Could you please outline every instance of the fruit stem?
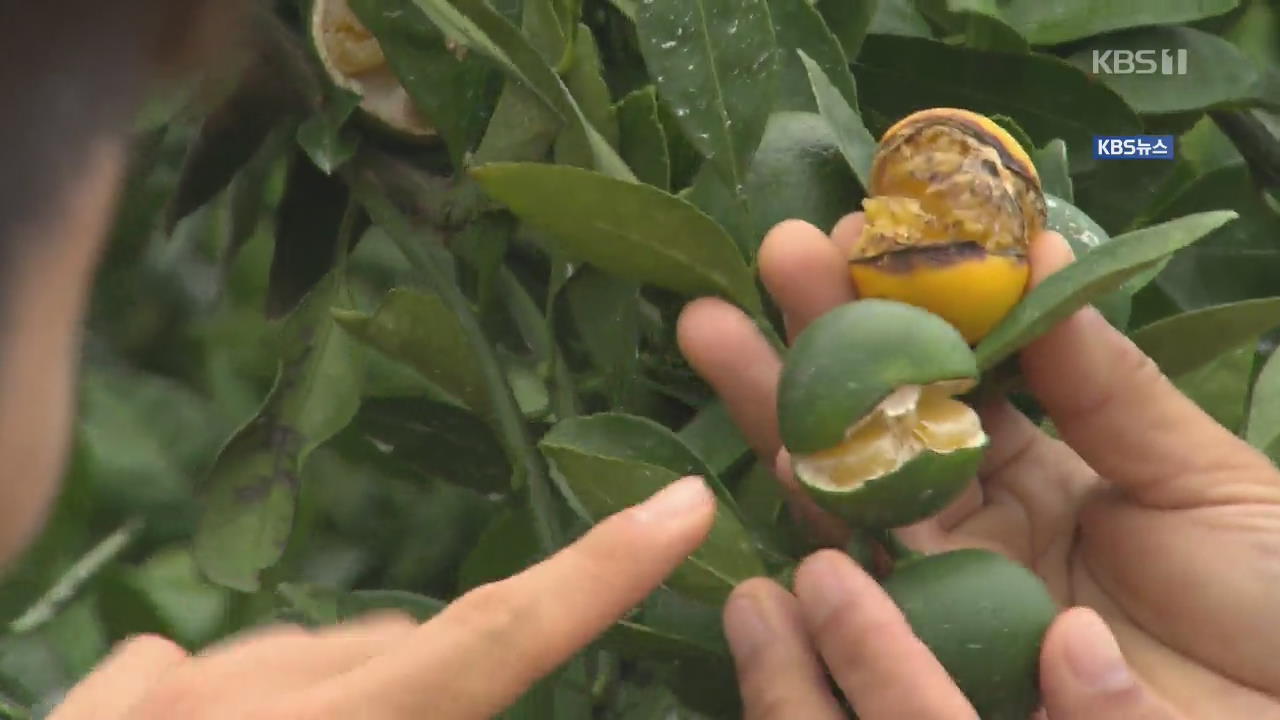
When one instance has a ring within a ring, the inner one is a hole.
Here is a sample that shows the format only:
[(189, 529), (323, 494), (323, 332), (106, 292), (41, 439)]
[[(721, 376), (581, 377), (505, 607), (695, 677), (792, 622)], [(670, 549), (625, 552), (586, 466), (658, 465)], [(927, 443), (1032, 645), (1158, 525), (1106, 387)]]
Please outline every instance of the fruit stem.
[(871, 531), (874, 538), (891, 557), (895, 565), (923, 558), (925, 554), (915, 550), (908, 546), (894, 534), (892, 530), (885, 529)]

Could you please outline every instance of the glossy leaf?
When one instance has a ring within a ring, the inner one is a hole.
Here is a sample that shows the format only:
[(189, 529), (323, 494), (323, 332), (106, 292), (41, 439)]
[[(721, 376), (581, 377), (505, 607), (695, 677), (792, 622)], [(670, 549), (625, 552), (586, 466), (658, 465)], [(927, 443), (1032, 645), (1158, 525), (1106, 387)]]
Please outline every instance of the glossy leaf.
[(1215, 208), (1230, 208), (1240, 213), (1240, 219), (1218, 230), (1196, 246), (1173, 257), (1157, 281), (1162, 289), (1184, 310), (1277, 294), (1275, 278), (1280, 276), (1280, 247), (1274, 240), (1280, 236), (1280, 216), (1263, 201), (1254, 187), (1247, 168), (1242, 165), (1227, 165), (1201, 175), (1188, 185), (1159, 215), (1163, 218)]
[(1240, 346), (1226, 351), (1193, 370), (1173, 378), (1174, 385), (1191, 399), (1215, 420), (1233, 433), (1237, 432), (1244, 420), (1249, 387), (1252, 376), (1257, 345), (1257, 338), (1251, 338)]
[(717, 475), (723, 475), (751, 453), (751, 449), (741, 431), (733, 420), (723, 402), (714, 400), (702, 408), (678, 433), (680, 440), (706, 462), (710, 470)]
[(503, 511), (494, 517), (469, 550), (458, 571), (458, 592), (462, 593), (486, 583), (501, 580), (516, 574), (538, 559), (538, 543), (533, 521), (527, 508), (511, 508)]
[[(933, 32), (925, 18), (919, 13), (915, 0), (877, 0), (875, 9), (867, 34), (894, 35), (908, 37), (933, 38)], [(851, 53), (849, 57), (851, 61), (856, 58)]]
[(280, 318), (291, 312), (313, 287), (322, 280), (339, 259), (339, 253), (350, 249), (339, 247), (344, 242), (352, 242), (368, 224), (361, 212), (350, 227), (342, 227), (349, 203), (349, 191), (342, 179), (324, 173), (302, 153), (295, 153), (287, 173), (285, 191), (276, 211), (275, 224), (275, 242), (269, 277), (266, 310), (268, 318)]
[(1002, 7), (1003, 17), (1034, 44), (1055, 44), (1127, 28), (1188, 22), (1222, 14), (1235, 8), (1240, 0), (1164, 0), (1159, 3), (1151, 3), (1140, 0), (1071, 0), (1066, 2), (1048, 3), (1037, 0), (1011, 0)]
[(354, 619), (379, 610), (395, 610), (404, 612), (424, 623), (446, 608), (447, 603), (434, 598), (409, 592), (392, 590), (362, 590), (342, 592), (320, 587), (290, 583), (278, 585), (277, 591), (291, 609), (300, 615), (310, 625), (323, 626)]
[(1098, 297), (1119, 287), (1135, 275), (1179, 249), (1191, 244), (1239, 216), (1230, 210), (1200, 213), (1117, 237), (1047, 278), (1027, 294), (1019, 304), (975, 349), (981, 369), (993, 367), (1076, 310)]
[(824, 117), (835, 134), (837, 143), (842, 153), (864, 188), (869, 187), (871, 166), (878, 143), (863, 123), (856, 110), (847, 103), (816, 62), (801, 52), (800, 56), (808, 73), (810, 85), (816, 99), (820, 114)]
[(585, 118), (613, 148), (617, 148), (619, 143), (618, 121), (612, 104), (609, 87), (605, 83), (600, 53), (590, 29), (583, 25), (577, 28), (577, 38), (574, 46), (573, 63), (564, 79), (568, 88), (580, 107)]
[(1274, 461), (1280, 462), (1280, 353), (1273, 352), (1259, 374), (1252, 390), (1245, 439), (1255, 447), (1268, 453)]
[[(859, 103), (864, 116), (872, 109), (886, 125), (917, 110), (933, 107), (962, 107), (989, 115), (1003, 114), (1015, 119), (1037, 145), (1061, 138), (1067, 145), (1071, 166), (1080, 170), (1097, 163), (1091, 157), (1092, 136), (1137, 134), (1143, 126), (1120, 97), (1076, 68), (1054, 58), (1038, 54), (1016, 55), (965, 48), (917, 38), (871, 35), (853, 66), (859, 89)], [(884, 130), (884, 126), (871, 128), (874, 133)]]
[(377, 310), (371, 315), (350, 311), (335, 311), (335, 317), (339, 325), (354, 337), (387, 355), (416, 369), (423, 377), (450, 394), (483, 417), (490, 417), (490, 403), (484, 380), (474, 353), (457, 319), (438, 296), (404, 289), (393, 289), (385, 298)]
[(660, 119), (656, 90), (653, 85), (649, 85), (632, 92), (620, 100), (615, 109), (619, 127), (619, 150), (623, 158), (634, 171), (639, 180), (663, 190), (670, 190), (671, 167), (666, 135)]
[(512, 79), (520, 83), (534, 94), (568, 124), (578, 146), (589, 148), (594, 168), (613, 177), (630, 179), (634, 177), (616, 152), (589, 122), (561, 79), (524, 35), (500, 13), (483, 0), (413, 0), (442, 31), (492, 60)]
[(541, 161), (546, 158), (560, 130), (560, 118), (534, 92), (514, 80), (510, 80), (505, 85), (495, 107), (492, 117), (474, 157), (474, 163), (520, 161)]
[(461, 167), (465, 154), (476, 146), (485, 128), (485, 122), (494, 105), (500, 85), (500, 77), (478, 56), (460, 54), (451, 49), (447, 39), (411, 0), (348, 0), (352, 11), (375, 37), (391, 69), (423, 118), (446, 142), (454, 166)]
[(731, 240), (714, 222), (686, 202), (645, 185), (617, 180), (576, 168), (535, 164), (493, 164), (474, 169), (473, 175), (493, 198), (508, 206), (520, 218), (550, 235), (561, 253), (569, 257), (590, 262), (610, 273), (687, 294), (718, 293), (754, 312), (760, 309), (760, 300), (751, 274)]
[(774, 111), (790, 110), (817, 111), (817, 106), (809, 84), (809, 74), (800, 54), (801, 50), (815, 63), (851, 106), (856, 106), (856, 91), (844, 52), (839, 41), (828, 27), (818, 9), (808, 0), (768, 0), (778, 51), (777, 93), (774, 105)]
[(743, 185), (749, 161), (762, 134), (776, 92), (778, 53), (767, 0), (650, 0), (639, 5), (635, 23), (643, 58), (664, 102), (671, 107), (689, 142), (718, 169), (730, 189)]
[[(1097, 74), (1098, 79), (1123, 97), (1128, 104), (1140, 113), (1165, 114), (1255, 103), (1264, 98), (1268, 90), (1265, 76), (1246, 55), (1229, 42), (1209, 33), (1187, 27), (1156, 27), (1109, 35), (1086, 42), (1067, 59), (1085, 72), (1094, 72), (1094, 58), (1108, 51), (1143, 51), (1164, 62), (1166, 58), (1175, 72), (1128, 73), (1104, 72)], [(1186, 53), (1185, 74), (1177, 74), (1174, 63), (1178, 53)]]
[[(632, 416), (608, 414), (561, 421), (538, 444), (565, 491), (570, 493), (590, 518), (596, 521), (645, 499), (685, 475), (696, 473), (708, 474), (704, 465), (669, 431), (651, 421)], [(732, 498), (721, 488), (717, 488), (721, 498), (714, 525), (706, 541), (668, 579), (669, 586), (694, 598), (719, 604), (738, 582), (764, 572), (750, 538), (733, 511)], [(713, 475), (706, 479), (716, 488)]]
[(360, 96), (350, 92), (335, 89), (326, 106), (302, 123), (297, 130), (297, 142), (314, 164), (326, 174), (332, 174), (353, 156), (358, 146), (358, 135), (346, 127), (347, 121), (360, 103)]
[(639, 287), (592, 268), (583, 268), (573, 275), (564, 289), (569, 311), (584, 346), (597, 372), (601, 374), (612, 407), (625, 409), (640, 374), (639, 359), (640, 330), (639, 323)]
[(1166, 318), (1141, 328), (1130, 335), (1133, 341), (1158, 364), (1167, 375), (1175, 377), (1195, 370), (1232, 349), (1280, 325), (1280, 296), (1209, 307)]
[(442, 481), (488, 494), (506, 492), (511, 486), (511, 470), (500, 444), (490, 428), (472, 412), (453, 404), (421, 397), (388, 397), (384, 398), (366, 398), (352, 422), (334, 442), (351, 457), (400, 477), (423, 482)]
[(815, 6), (822, 15), (827, 25), (838, 40), (846, 58), (851, 59), (856, 57), (880, 5), (877, 0), (817, 0)]
[(295, 502), (304, 463), (314, 449), (345, 427), (358, 410), (362, 369), (360, 348), (331, 320), (330, 306), (348, 302), (332, 277), (314, 290), (284, 324), (280, 368), (273, 388), (258, 414), (235, 434), (224, 447), (204, 483), (204, 511), (194, 543), (196, 559), (205, 575), (218, 584), (247, 592), (258, 589), (258, 573), (274, 565), (282, 554), (292, 526)]
[(1046, 193), (1054, 195), (1069, 203), (1073, 202), (1074, 193), (1070, 176), (1065, 143), (1059, 139), (1055, 139), (1033, 153), (1032, 158), (1040, 178), (1043, 189)]

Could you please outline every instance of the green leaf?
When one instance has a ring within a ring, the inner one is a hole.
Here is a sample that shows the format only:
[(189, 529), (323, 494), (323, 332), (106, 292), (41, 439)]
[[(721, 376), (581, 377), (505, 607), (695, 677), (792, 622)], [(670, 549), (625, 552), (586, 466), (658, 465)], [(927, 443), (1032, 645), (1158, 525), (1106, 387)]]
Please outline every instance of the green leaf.
[(550, 108), (532, 91), (513, 79), (506, 83), (498, 100), (489, 124), (474, 157), (475, 164), (511, 161), (541, 161), (545, 159), (559, 132), (560, 121), (555, 112)]
[(834, 133), (840, 150), (864, 188), (869, 187), (871, 165), (878, 143), (864, 125), (856, 110), (847, 103), (819, 66), (801, 50), (799, 55), (808, 72), (809, 80), (821, 114), (827, 121)]
[(1274, 295), (1277, 291), (1275, 278), (1280, 277), (1280, 247), (1275, 240), (1280, 234), (1280, 218), (1259, 196), (1245, 167), (1241, 165), (1229, 165), (1211, 171), (1195, 179), (1159, 215), (1164, 218), (1211, 209), (1230, 208), (1238, 212), (1241, 219), (1217, 231), (1196, 246), (1174, 256), (1156, 282), (1184, 310), (1240, 300)]
[(500, 78), (482, 58), (472, 55), (461, 55), (450, 48), (446, 38), (411, 0), (350, 0), (351, 10), (375, 37), (391, 69), (423, 118), (445, 140), (454, 167), (461, 167), (466, 153), (473, 149), (481, 137), (500, 88)]
[[(678, 196), (695, 206), (715, 221), (734, 241), (741, 251), (744, 258), (752, 258), (763, 237), (756, 234), (752, 214), (744, 211), (743, 198), (735, 194), (725, 182), (720, 174), (710, 163), (705, 163), (695, 176), (691, 185), (680, 192)], [(751, 189), (749, 176), (747, 190)]]
[(705, 460), (709, 469), (717, 475), (723, 475), (751, 453), (751, 449), (741, 431), (731, 417), (726, 406), (718, 398), (705, 405), (678, 433), (680, 440), (698, 456)]
[(359, 104), (361, 99), (359, 95), (335, 87), (327, 105), (301, 124), (296, 133), (297, 142), (314, 164), (326, 174), (332, 174), (353, 156), (358, 146), (359, 136), (346, 128), (346, 123)]
[(506, 509), (493, 518), (466, 555), (458, 572), (458, 592), (462, 593), (486, 583), (504, 579), (517, 573), (538, 560), (537, 537), (532, 518), (527, 507)]
[[(1067, 240), (1075, 256), (1079, 258), (1111, 240), (1108, 233), (1077, 207), (1047, 192), (1045, 196), (1047, 211), (1046, 228), (1059, 233)], [(1126, 329), (1130, 318), (1132, 306), (1131, 296), (1152, 280), (1164, 266), (1164, 260), (1132, 278), (1119, 288), (1091, 302), (1112, 325), (1121, 330)]]
[(298, 304), (326, 275), (349, 249), (341, 246), (358, 238), (368, 221), (359, 210), (348, 221), (351, 225), (343, 226), (348, 210), (350, 195), (347, 185), (341, 178), (325, 174), (302, 153), (297, 151), (289, 167), (283, 196), (275, 212), (275, 243), (269, 275), (266, 309), (267, 316), (273, 319), (287, 316)]
[(778, 56), (767, 0), (653, 0), (640, 4), (635, 21), (642, 55), (664, 101), (671, 107), (687, 139), (718, 169), (726, 183), (735, 190), (744, 184), (749, 161), (764, 130), (776, 89)]
[(663, 190), (671, 190), (671, 170), (666, 135), (660, 119), (656, 90), (651, 84), (626, 95), (615, 107), (619, 128), (619, 150), (624, 159), (634, 170), (639, 180)]
[(507, 75), (534, 93), (567, 124), (577, 146), (590, 149), (594, 169), (613, 177), (632, 180), (634, 176), (609, 144), (589, 122), (561, 79), (519, 29), (483, 0), (413, 0), (435, 24), (447, 34), (494, 61)]
[(626, 408), (640, 373), (639, 358), (640, 329), (639, 324), (639, 288), (632, 283), (620, 282), (617, 278), (590, 268), (582, 268), (571, 277), (564, 290), (570, 313), (582, 342), (597, 371), (602, 375), (611, 407)]
[(838, 40), (846, 58), (851, 59), (857, 56), (880, 3), (875, 0), (817, 0), (815, 6), (822, 15), (827, 25)]
[(1117, 237), (1047, 278), (1027, 294), (1013, 310), (975, 349), (980, 367), (985, 370), (993, 367), (1081, 307), (1098, 297), (1121, 286), (1132, 277), (1177, 250), (1191, 244), (1238, 216), (1230, 211), (1200, 213)]
[(1267, 88), (1264, 75), (1246, 55), (1229, 42), (1209, 33), (1186, 27), (1156, 27), (1108, 35), (1085, 42), (1068, 57), (1069, 61), (1086, 72), (1094, 72), (1094, 57), (1107, 51), (1145, 51), (1161, 62), (1167, 53), (1186, 53), (1186, 74), (1101, 72), (1096, 75), (1099, 80), (1121, 95), (1130, 106), (1140, 113), (1165, 114), (1251, 104), (1265, 99)]
[(1166, 318), (1141, 328), (1131, 334), (1131, 339), (1171, 377), (1176, 377), (1193, 371), (1252, 338), (1255, 338), (1280, 325), (1280, 296), (1208, 307)]
[(594, 521), (642, 501), (683, 476), (702, 472), (721, 499), (714, 524), (706, 541), (668, 578), (669, 586), (694, 598), (714, 603), (722, 602), (738, 582), (763, 573), (763, 567), (750, 539), (733, 510), (732, 499), (706, 470), (705, 464), (690, 452), (671, 432), (653, 422), (633, 416), (607, 414), (561, 421), (538, 443), (556, 478)]
[(472, 489), (485, 494), (507, 492), (511, 485), (511, 470), (501, 446), (489, 426), (472, 412), (452, 404), (421, 397), (366, 398), (352, 422), (335, 441), (335, 445), (349, 455), (373, 467), (380, 467), (397, 476), (423, 482), (440, 481)]
[(291, 529), (300, 474), (310, 452), (345, 427), (359, 407), (362, 354), (359, 347), (335, 325), (330, 315), (330, 306), (349, 302), (333, 276), (311, 292), (284, 325), (280, 366), (276, 382), (258, 414), (232, 437), (219, 455), (204, 484), (204, 510), (194, 542), (196, 559), (206, 576), (222, 585), (247, 592), (257, 590), (259, 572), (274, 565), (281, 557)]
[(1274, 461), (1280, 462), (1280, 353), (1273, 352), (1260, 372), (1252, 390), (1245, 439), (1255, 447), (1269, 454)]
[(600, 53), (590, 29), (584, 25), (579, 25), (577, 32), (577, 38), (574, 47), (573, 62), (565, 76), (565, 83), (581, 108), (585, 118), (613, 148), (617, 148), (619, 144), (619, 126), (613, 107), (609, 88), (605, 83)]
[(809, 0), (767, 0), (775, 34), (779, 60), (776, 97), (773, 111), (793, 110), (816, 111), (817, 107), (809, 83), (809, 74), (800, 54), (801, 50), (818, 65), (850, 106), (856, 106), (856, 92), (852, 75), (840, 43), (827, 26), (822, 16)]
[[(894, 35), (908, 37), (933, 38), (933, 33), (928, 23), (918, 10), (915, 0), (878, 0), (868, 31), (868, 35)], [(856, 56), (850, 53), (849, 60), (854, 60)]]
[(396, 287), (389, 292), (377, 310), (371, 315), (350, 311), (335, 311), (334, 315), (339, 325), (354, 337), (387, 355), (414, 368), (429, 381), (444, 390), (483, 417), (491, 418), (490, 403), (484, 380), (474, 353), (457, 319), (438, 296)]
[(423, 623), (445, 609), (447, 603), (434, 598), (409, 592), (393, 590), (363, 590), (340, 592), (313, 586), (291, 583), (283, 583), (276, 588), (288, 608), (301, 615), (308, 624), (324, 626), (357, 618), (372, 612), (383, 610), (396, 610), (405, 612)]
[(967, 46), (977, 49), (1003, 51), (1013, 53), (1026, 53), (1029, 49), (1027, 40), (1006, 21), (996, 0), (920, 0), (916, 6), (948, 32), (961, 34)]
[(1066, 42), (1121, 29), (1153, 25), (1169, 25), (1203, 19), (1228, 12), (1237, 6), (1239, 0), (1163, 0), (1159, 3), (1150, 3), (1143, 0), (1071, 0), (1066, 2), (1048, 3), (1038, 0), (1011, 0), (1002, 6), (1004, 18), (1034, 44), (1043, 45)]
[(690, 295), (720, 293), (752, 312), (760, 312), (760, 300), (752, 275), (729, 237), (712, 220), (682, 200), (645, 185), (617, 180), (577, 168), (536, 164), (493, 164), (474, 169), (472, 174), (492, 197), (508, 206), (517, 216), (552, 236), (558, 250), (566, 256), (593, 263), (607, 272)]
[(1069, 203), (1073, 202), (1074, 196), (1065, 143), (1059, 139), (1055, 139), (1033, 153), (1032, 158), (1041, 180), (1042, 186), (1045, 192), (1056, 196)]
[(1215, 420), (1234, 434), (1244, 421), (1250, 381), (1252, 376), (1257, 345), (1256, 337), (1235, 348), (1230, 349), (1195, 369), (1172, 379), (1176, 386)]
[[(1071, 166), (1079, 170), (1097, 164), (1091, 156), (1092, 136), (1137, 134), (1143, 128), (1138, 118), (1119, 96), (1070, 64), (1053, 57), (1036, 54), (1015, 54), (976, 50), (916, 38), (870, 35), (853, 67), (858, 84), (860, 104), (864, 118), (871, 109), (888, 124), (912, 112), (931, 107), (959, 107), (990, 115), (1006, 115), (1017, 121), (1038, 145), (1061, 138), (1067, 145)], [(874, 133), (887, 127), (871, 127)]]

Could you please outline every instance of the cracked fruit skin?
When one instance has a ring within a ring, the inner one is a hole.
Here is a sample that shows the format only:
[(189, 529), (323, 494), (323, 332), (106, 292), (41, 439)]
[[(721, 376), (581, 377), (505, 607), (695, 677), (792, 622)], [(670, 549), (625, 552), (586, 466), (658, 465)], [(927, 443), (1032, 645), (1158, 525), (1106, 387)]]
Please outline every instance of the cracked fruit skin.
[(862, 202), (867, 221), (861, 237), (849, 253), (849, 272), (860, 297), (894, 298), (932, 311), (952, 323), (972, 345), (998, 324), (1024, 295), (1029, 277), (1027, 250), (1030, 240), (1045, 226), (1046, 206), (1038, 175), (1030, 158), (1013, 137), (983, 115), (952, 108), (935, 108), (911, 114), (891, 127), (882, 138), (873, 161), (868, 198)]
[(377, 40), (353, 13), (346, 0), (314, 0), (311, 10), (311, 34), (317, 55), (330, 79), (335, 85), (361, 96), (360, 109), (379, 126), (406, 140), (422, 141), (436, 136), (435, 130), (428, 125), (393, 72)]
[(988, 442), (975, 412), (951, 396), (971, 388), (978, 373), (973, 353), (959, 332), (942, 318), (906, 303), (869, 298), (845, 304), (820, 317), (797, 338), (784, 365), (778, 393), (779, 428), (796, 476), (808, 493), (823, 507), (858, 527), (881, 528), (907, 525), (936, 513), (962, 490), (974, 474)]
[(918, 637), (928, 646), (984, 720), (1026, 720), (1039, 706), (1038, 667), (1042, 638), (1059, 610), (1041, 580), (1025, 568), (991, 551), (968, 549), (901, 561), (882, 585), (901, 609)]

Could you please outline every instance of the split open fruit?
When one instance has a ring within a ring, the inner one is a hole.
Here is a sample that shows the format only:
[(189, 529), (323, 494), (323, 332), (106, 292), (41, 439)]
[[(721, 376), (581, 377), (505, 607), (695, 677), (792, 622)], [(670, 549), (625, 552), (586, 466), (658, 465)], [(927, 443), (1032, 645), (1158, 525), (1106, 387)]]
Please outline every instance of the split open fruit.
[(903, 302), (872, 299), (852, 302), (826, 313), (802, 332), (787, 356), (779, 386), (778, 407), (780, 430), (798, 480), (819, 504), (857, 526), (872, 528), (897, 527), (915, 522), (939, 511), (962, 490), (975, 473), (988, 441), (976, 412), (953, 397), (973, 387), (978, 372), (973, 352), (958, 331), (941, 317)]
[(862, 201), (867, 221), (861, 237), (849, 253), (850, 272), (860, 297), (896, 299), (930, 310), (953, 324), (970, 344), (979, 341), (1015, 306), (1025, 292), (1029, 276), (1026, 251), (1031, 240), (1045, 225), (1046, 206), (1038, 175), (1030, 158), (1011, 135), (985, 116), (959, 109), (935, 108), (911, 114), (891, 127), (882, 137), (871, 170), (869, 197)]
[(435, 132), (422, 117), (389, 65), (377, 40), (350, 9), (347, 0), (314, 0), (311, 18), (311, 33), (317, 54), (332, 83), (361, 96), (360, 109), (386, 128), (399, 135), (410, 138), (424, 138), (434, 136)]

